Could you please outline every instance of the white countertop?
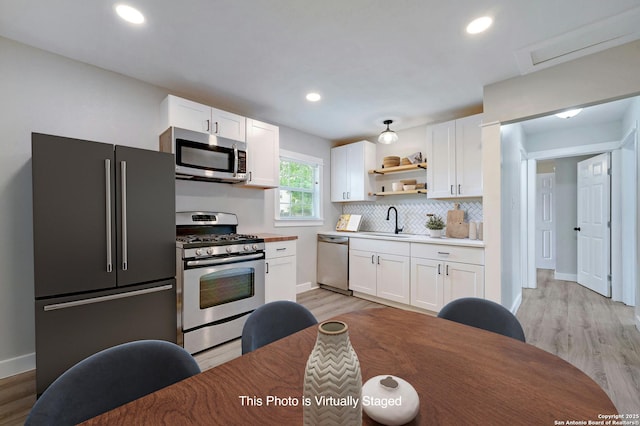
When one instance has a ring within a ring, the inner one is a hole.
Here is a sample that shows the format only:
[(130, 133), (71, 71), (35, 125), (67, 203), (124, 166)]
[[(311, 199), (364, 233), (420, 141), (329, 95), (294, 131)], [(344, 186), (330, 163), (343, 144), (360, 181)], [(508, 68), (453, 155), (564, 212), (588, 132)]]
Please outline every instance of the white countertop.
[(333, 231), (318, 232), (318, 234), (336, 236), (343, 236), (351, 238), (360, 238), (386, 240), (395, 241), (417, 243), (433, 244), (452, 245), (474, 247), (485, 247), (484, 241), (480, 240), (471, 240), (467, 238), (463, 239), (442, 237), (443, 238), (432, 238), (427, 235), (415, 234), (409, 234), (401, 233), (397, 234), (381, 232), (355, 232)]

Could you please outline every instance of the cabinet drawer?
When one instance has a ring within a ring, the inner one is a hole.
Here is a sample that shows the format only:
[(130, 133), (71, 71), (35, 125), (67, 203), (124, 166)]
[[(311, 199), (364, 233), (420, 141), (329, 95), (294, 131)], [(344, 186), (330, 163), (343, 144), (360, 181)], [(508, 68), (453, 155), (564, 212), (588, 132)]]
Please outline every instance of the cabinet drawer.
[(269, 259), (287, 256), (292, 256), (296, 255), (296, 240), (289, 240), (285, 241), (272, 242), (265, 244), (265, 254), (267, 259)]
[(378, 253), (394, 254), (402, 256), (410, 256), (410, 244), (407, 242), (400, 242), (374, 239), (354, 238), (350, 238), (349, 245), (350, 249), (375, 252)]
[(484, 265), (484, 249), (482, 248), (458, 246), (453, 246), (437, 244), (411, 243), (411, 256), (413, 257), (431, 259), (436, 259), (446, 261), (451, 261), (474, 264), (480, 265)]

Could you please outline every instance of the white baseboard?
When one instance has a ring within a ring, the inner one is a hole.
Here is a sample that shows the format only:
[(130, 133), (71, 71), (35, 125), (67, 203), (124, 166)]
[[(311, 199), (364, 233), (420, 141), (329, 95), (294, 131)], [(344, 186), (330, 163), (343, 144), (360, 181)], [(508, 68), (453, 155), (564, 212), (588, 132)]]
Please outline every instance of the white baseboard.
[(520, 291), (520, 292), (514, 301), (510, 309), (511, 313), (515, 315), (516, 315), (517, 312), (522, 302), (522, 291)]
[(559, 280), (575, 282), (577, 282), (577, 274), (571, 274), (554, 272), (554, 279)]
[(8, 377), (28, 371), (35, 369), (35, 353), (31, 353), (25, 355), (0, 361), (0, 379)]
[(306, 283), (297, 284), (296, 289), (296, 294), (298, 294), (314, 289), (318, 288), (320, 287), (316, 284), (314, 285), (313, 286), (311, 282), (304, 282)]

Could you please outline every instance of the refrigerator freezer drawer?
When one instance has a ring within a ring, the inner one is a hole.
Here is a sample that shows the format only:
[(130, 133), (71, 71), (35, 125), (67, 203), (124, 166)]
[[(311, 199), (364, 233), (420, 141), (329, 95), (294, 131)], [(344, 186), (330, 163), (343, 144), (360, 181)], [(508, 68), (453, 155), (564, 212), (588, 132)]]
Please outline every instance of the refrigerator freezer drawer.
[(103, 349), (125, 342), (144, 339), (156, 339), (175, 342), (177, 325), (175, 280), (171, 279), (150, 284), (133, 286), (122, 289), (105, 291), (83, 296), (54, 298), (35, 301), (36, 321), (36, 372), (37, 392), (38, 396), (63, 372), (86, 357)]

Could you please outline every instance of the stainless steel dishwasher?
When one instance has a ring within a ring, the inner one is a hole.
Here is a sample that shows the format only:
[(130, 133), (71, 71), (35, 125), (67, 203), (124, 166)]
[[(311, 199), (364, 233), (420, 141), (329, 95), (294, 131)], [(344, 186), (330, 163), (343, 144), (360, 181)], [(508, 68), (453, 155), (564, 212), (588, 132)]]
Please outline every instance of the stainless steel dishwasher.
[(344, 294), (351, 295), (352, 293), (348, 288), (348, 276), (349, 238), (345, 236), (339, 236), (318, 234), (317, 241), (317, 281), (321, 288), (324, 288)]

